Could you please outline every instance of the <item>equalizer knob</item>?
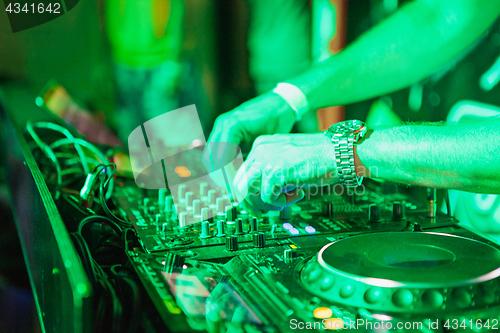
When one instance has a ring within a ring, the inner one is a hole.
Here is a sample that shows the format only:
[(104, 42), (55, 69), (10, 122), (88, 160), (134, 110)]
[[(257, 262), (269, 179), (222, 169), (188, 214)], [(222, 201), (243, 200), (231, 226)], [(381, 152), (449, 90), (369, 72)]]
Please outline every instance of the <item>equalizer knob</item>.
[(160, 214), (156, 214), (155, 222), (156, 226), (157, 232), (159, 232), (161, 227), (161, 216)]
[(163, 207), (165, 203), (166, 193), (167, 195), (167, 190), (165, 189), (159, 189), (158, 192), (158, 203), (159, 207)]
[(235, 220), (237, 217), (237, 207), (233, 206), (226, 206), (226, 220), (229, 221), (235, 221)]
[(258, 219), (256, 217), (252, 217), (250, 220), (250, 227), (251, 233), (255, 233), (258, 232)]
[(180, 184), (177, 189), (178, 199), (179, 202), (184, 202), (185, 198), (186, 190), (187, 190), (187, 186), (184, 184)]
[(280, 213), (280, 220), (289, 220), (291, 217), (291, 206), (287, 206), (283, 208), (283, 209)]
[(379, 222), (380, 220), (380, 211), (378, 206), (374, 204), (372, 204), (371, 206), (370, 204), (368, 215), (370, 223), (371, 222)]
[(226, 222), (224, 220), (221, 220), (217, 221), (217, 231), (218, 229), (217, 237), (222, 237), (226, 236), (225, 229)]
[(173, 210), (173, 203), (174, 205), (173, 197), (171, 196), (167, 196), (165, 199), (165, 212), (167, 216), (167, 219), (172, 214)]
[(188, 216), (186, 212), (183, 212), (179, 214), (179, 227), (182, 228), (187, 226), (188, 224)]
[(201, 183), (200, 184), (200, 197), (206, 197), (208, 194), (208, 184), (207, 182), (203, 182)]
[(211, 209), (206, 207), (201, 209), (201, 221), (208, 221), (211, 223), (213, 223), (213, 214)]
[(233, 235), (231, 236), (226, 237), (226, 250), (229, 251), (237, 251), (239, 248), (238, 237)]
[(190, 192), (186, 192), (185, 197), (185, 202), (187, 207), (192, 207), (193, 205), (194, 196), (193, 192), (189, 191)]
[(212, 237), (211, 233), (210, 232), (210, 223), (207, 221), (203, 221), (201, 225), (201, 231), (200, 238), (208, 238)]
[(219, 197), (218, 199), (217, 197), (216, 203), (217, 215), (221, 216), (225, 216), (226, 208), (227, 204), (227, 200), (223, 198)]
[(264, 248), (266, 244), (265, 239), (265, 233), (261, 232), (259, 232), (254, 234), (253, 234), (252, 238), (253, 244), (254, 247), (259, 248)]
[(213, 189), (212, 189), (208, 191), (208, 201), (209, 205), (215, 205), (216, 203), (217, 195), (217, 191)]
[(168, 225), (167, 223), (163, 223), (162, 226), (162, 230), (161, 228), (162, 233), (162, 237), (165, 238), (167, 237), (168, 231)]
[(244, 234), (243, 229), (243, 222), (241, 218), (237, 218), (235, 222), (235, 235), (240, 235)]
[(394, 202), (393, 205), (393, 216), (392, 220), (395, 221), (401, 221), (405, 220), (405, 206), (404, 202)]
[(202, 204), (201, 200), (197, 199), (196, 199), (194, 200), (193, 201), (193, 213), (195, 217), (197, 217), (201, 215)]

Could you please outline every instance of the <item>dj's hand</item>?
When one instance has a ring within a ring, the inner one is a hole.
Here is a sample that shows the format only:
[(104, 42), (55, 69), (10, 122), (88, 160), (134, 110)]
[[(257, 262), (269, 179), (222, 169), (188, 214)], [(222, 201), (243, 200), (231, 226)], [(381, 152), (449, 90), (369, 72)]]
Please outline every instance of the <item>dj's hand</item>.
[[(235, 158), (237, 153), (236, 146), (245, 147), (250, 147), (253, 142), (258, 136), (266, 134), (285, 133), (289, 133), (296, 120), (296, 114), (279, 95), (272, 93), (267, 93), (246, 102), (229, 112), (222, 114), (216, 119), (214, 127), (211, 133), (206, 147), (210, 147), (212, 151), (206, 148), (204, 152), (205, 157), (204, 162), (207, 168), (212, 171), (209, 158), (210, 154), (216, 165), (221, 161), (223, 165)], [(235, 145), (213, 144), (216, 143), (226, 143), (229, 142)], [(228, 175), (231, 182), (235, 175)]]
[(322, 186), (338, 182), (333, 146), (323, 133), (315, 134), (297, 134), (265, 135), (257, 138), (247, 159), (238, 171), (233, 184), (239, 193), (244, 193), (247, 188), (249, 193), (245, 199), (246, 208), (257, 214), (271, 210), (281, 210), (285, 207), (304, 198), (304, 193), (301, 187)]

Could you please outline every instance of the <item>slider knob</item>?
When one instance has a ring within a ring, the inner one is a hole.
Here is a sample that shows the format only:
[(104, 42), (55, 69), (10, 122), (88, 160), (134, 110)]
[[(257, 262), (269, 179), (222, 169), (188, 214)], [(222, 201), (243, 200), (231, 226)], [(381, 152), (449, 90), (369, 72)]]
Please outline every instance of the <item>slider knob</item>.
[(265, 233), (261, 232), (259, 232), (254, 234), (253, 234), (252, 238), (253, 244), (254, 247), (259, 248), (264, 248), (266, 244), (265, 239)]
[(293, 261), (294, 255), (294, 251), (293, 253), (292, 249), (288, 249), (284, 251), (284, 259), (285, 263), (292, 263)]
[(395, 221), (400, 221), (405, 220), (405, 207), (404, 202), (394, 202), (393, 205), (393, 216), (392, 220)]
[(233, 235), (231, 236), (226, 237), (226, 250), (229, 251), (237, 251), (239, 248), (238, 237)]
[(374, 204), (371, 204), (369, 208), (368, 217), (370, 222), (379, 222), (380, 220), (380, 210), (378, 206)]
[(333, 215), (333, 204), (329, 202), (323, 202), (322, 206), (322, 210), (323, 216), (328, 217), (332, 217)]

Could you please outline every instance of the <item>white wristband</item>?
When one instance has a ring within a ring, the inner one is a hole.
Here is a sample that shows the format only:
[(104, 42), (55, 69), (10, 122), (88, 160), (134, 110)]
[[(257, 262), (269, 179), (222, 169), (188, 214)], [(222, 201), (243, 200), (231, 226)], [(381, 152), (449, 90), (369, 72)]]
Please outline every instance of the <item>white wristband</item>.
[(297, 87), (289, 83), (278, 83), (276, 87), (275, 87), (272, 92), (282, 97), (291, 108), (295, 111), (296, 115), (296, 121), (300, 120), (303, 114), (309, 111), (309, 105), (306, 97), (304, 93)]

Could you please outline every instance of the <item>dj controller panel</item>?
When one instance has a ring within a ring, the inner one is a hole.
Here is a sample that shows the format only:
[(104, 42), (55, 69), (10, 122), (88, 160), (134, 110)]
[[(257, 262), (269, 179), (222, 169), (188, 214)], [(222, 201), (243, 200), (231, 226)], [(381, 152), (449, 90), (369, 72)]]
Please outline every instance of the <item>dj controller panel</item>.
[(119, 213), (134, 224), (141, 247), (127, 252), (128, 257), (169, 331), (174, 332), (275, 332), (347, 330), (382, 332), (387, 331), (406, 332), (487, 331), (499, 328), (500, 312), (500, 247), (461, 226), (452, 216), (436, 213), (435, 190), (429, 189), (422, 196), (406, 194), (395, 185), (371, 181), (364, 183), (362, 190), (340, 192), (330, 187), (306, 191), (307, 198), (280, 211), (271, 211), (257, 218), (240, 208), (226, 191), (206, 183), (195, 186), (180, 185), (171, 193), (169, 189), (151, 190), (139, 189), (133, 182), (123, 183), (113, 192)]

